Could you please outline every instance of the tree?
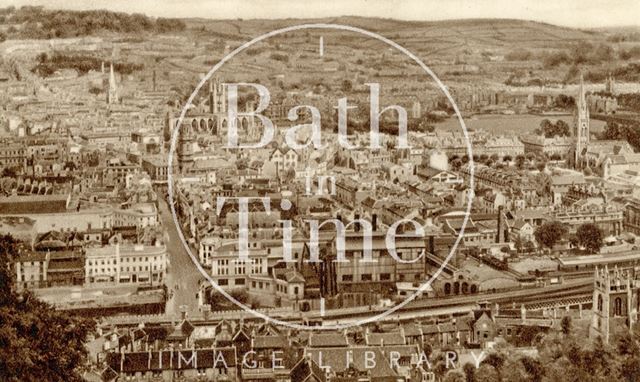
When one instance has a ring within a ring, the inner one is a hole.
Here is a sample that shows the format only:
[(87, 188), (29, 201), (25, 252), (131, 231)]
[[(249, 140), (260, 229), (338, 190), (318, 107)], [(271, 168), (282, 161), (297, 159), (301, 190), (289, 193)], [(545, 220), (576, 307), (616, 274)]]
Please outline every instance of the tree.
[(47, 53), (43, 52), (39, 54), (36, 57), (37, 62), (42, 63), (43, 63), (47, 62), (48, 58), (48, 57)]
[(507, 357), (500, 373), (502, 378), (501, 377), (501, 381), (506, 382), (513, 382), (530, 381), (530, 376), (523, 364), (521, 360), (517, 357)]
[(533, 241), (529, 240), (527, 240), (524, 244), (524, 248), (527, 253), (533, 252), (535, 249), (535, 244)]
[(556, 107), (564, 109), (571, 108), (575, 107), (575, 100), (572, 96), (568, 96), (563, 94), (561, 94), (556, 97), (555, 102)]
[(558, 120), (554, 123), (547, 119), (543, 119), (540, 124), (540, 128), (536, 131), (548, 138), (552, 138), (558, 136), (562, 137), (571, 135), (570, 126), (566, 122), (562, 120)]
[(587, 176), (592, 176), (593, 174), (593, 170), (589, 167), (587, 166), (583, 171), (584, 175)]
[(67, 161), (64, 166), (64, 169), (72, 171), (75, 171), (77, 168), (77, 166), (75, 162), (71, 161)]
[[(622, 328), (616, 349), (605, 343), (600, 337), (590, 340), (584, 335), (568, 335), (554, 331), (542, 335), (542, 340), (536, 343), (537, 357), (521, 355), (511, 351), (511, 345), (507, 344), (497, 353), (488, 354), (477, 369), (470, 363), (464, 365), (462, 369), (467, 382), (501, 381), (507, 382), (578, 381), (640, 381), (640, 333), (636, 332), (638, 326), (634, 326), (632, 334)], [(561, 330), (565, 331), (570, 320), (562, 319)]]
[(457, 159), (452, 160), (450, 164), (452, 170), (456, 171), (460, 169), (462, 165), (462, 160), (459, 158), (455, 158)]
[(599, 227), (592, 223), (585, 223), (579, 227), (576, 233), (576, 237), (579, 245), (586, 248), (589, 252), (594, 253), (599, 251), (603, 244), (603, 234)]
[(526, 160), (525, 156), (521, 154), (519, 154), (518, 156), (517, 154), (515, 161), (516, 161), (516, 165), (518, 169), (522, 169)]
[(517, 253), (521, 253), (523, 249), (524, 245), (522, 238), (518, 235), (517, 235), (514, 240), (514, 243)]
[(566, 227), (561, 223), (557, 221), (554, 221), (545, 223), (537, 228), (534, 233), (535, 238), (538, 243), (542, 246), (552, 249), (558, 241), (559, 241), (566, 235), (568, 231)]
[(495, 368), (488, 364), (482, 363), (480, 367), (476, 370), (475, 375), (475, 382), (489, 382), (500, 381), (500, 376), (498, 372)]
[(532, 152), (529, 152), (525, 154), (525, 156), (528, 161), (532, 161), (536, 159), (536, 154)]
[(465, 378), (466, 382), (475, 382), (475, 373), (476, 369), (474, 365), (472, 363), (468, 362), (466, 363), (465, 363), (463, 367), (463, 371), (465, 375)]
[(561, 330), (563, 334), (563, 335), (567, 336), (571, 333), (572, 325), (572, 321), (570, 316), (564, 316), (561, 321)]
[(29, 292), (17, 293), (14, 288), (14, 277), (9, 264), (20, 252), (25, 250), (20, 243), (8, 235), (0, 237), (0, 279), (0, 345), (0, 381), (24, 381), (28, 380), (57, 381), (82, 381), (78, 368), (86, 362), (87, 352), (85, 345), (86, 338), (95, 328), (95, 322), (87, 318), (56, 310), (51, 306), (39, 300)]
[(87, 158), (87, 162), (88, 166), (93, 167), (95, 167), (99, 165), (100, 157), (99, 159), (99, 154), (96, 152), (92, 152), (88, 154)]
[(547, 136), (547, 132), (548, 132), (552, 131), (553, 127), (553, 123), (548, 119), (547, 120), (546, 118), (542, 120), (539, 125), (539, 130), (541, 134), (542, 135)]
[(620, 367), (620, 373), (624, 380), (628, 382), (634, 382), (640, 380), (640, 358), (637, 356), (633, 357), (625, 357), (622, 361)]
[(483, 364), (487, 364), (493, 366), (499, 373), (501, 369), (505, 362), (505, 358), (502, 354), (496, 353), (490, 353), (482, 362)]
[(284, 173), (284, 180), (288, 182), (292, 181), (295, 179), (296, 173), (294, 168), (292, 167), (291, 167), (287, 169), (286, 170)]
[(8, 177), (15, 178), (17, 175), (15, 168), (9, 167), (5, 167), (2, 172), (1, 176), (4, 177)]
[(100, 87), (98, 87), (92, 86), (91, 88), (90, 86), (89, 93), (90, 93), (94, 95), (98, 95), (102, 93), (103, 91), (104, 90)]
[(555, 124), (555, 129), (556, 135), (561, 136), (570, 136), (571, 134), (570, 127), (568, 123), (563, 120), (557, 120)]
[(352, 83), (350, 80), (346, 79), (342, 81), (341, 86), (341, 90), (345, 93), (347, 93), (351, 91), (353, 87)]
[(435, 130), (435, 126), (424, 121), (420, 121), (420, 122), (418, 125), (418, 131), (422, 131), (424, 133), (433, 133)]
[(433, 366), (431, 370), (436, 375), (437, 379), (439, 379), (443, 378), (446, 374), (448, 370), (447, 362), (445, 358), (445, 349), (440, 349), (443, 351), (439, 353), (438, 353), (435, 358), (433, 362)]
[(625, 330), (620, 338), (619, 338), (617, 346), (617, 351), (619, 355), (628, 356), (626, 355), (635, 356), (640, 356), (640, 346), (637, 342), (637, 337), (633, 337), (635, 333), (633, 334)]
[(540, 382), (544, 375), (545, 370), (544, 367), (538, 359), (536, 359), (526, 356), (521, 359), (521, 362), (525, 370), (528, 374), (531, 382)]
[(575, 234), (571, 234), (568, 239), (571, 246), (575, 247), (575, 248), (579, 247), (580, 244), (578, 240), (576, 235)]
[(601, 134), (601, 139), (611, 140), (615, 140), (620, 139), (624, 136), (624, 129), (619, 125), (615, 122), (608, 122), (605, 126), (605, 128)]
[(445, 376), (445, 377), (442, 382), (465, 382), (466, 378), (464, 374), (457, 370), (450, 370)]

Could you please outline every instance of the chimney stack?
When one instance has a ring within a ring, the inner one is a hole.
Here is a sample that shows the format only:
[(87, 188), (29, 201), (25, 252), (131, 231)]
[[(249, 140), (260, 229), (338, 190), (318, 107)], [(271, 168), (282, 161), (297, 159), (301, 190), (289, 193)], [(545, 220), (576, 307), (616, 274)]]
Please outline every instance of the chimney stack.
[(496, 243), (502, 243), (505, 241), (504, 232), (503, 209), (503, 206), (499, 206), (498, 209), (497, 226)]
[(372, 214), (372, 228), (375, 233), (378, 229), (378, 218), (376, 213)]

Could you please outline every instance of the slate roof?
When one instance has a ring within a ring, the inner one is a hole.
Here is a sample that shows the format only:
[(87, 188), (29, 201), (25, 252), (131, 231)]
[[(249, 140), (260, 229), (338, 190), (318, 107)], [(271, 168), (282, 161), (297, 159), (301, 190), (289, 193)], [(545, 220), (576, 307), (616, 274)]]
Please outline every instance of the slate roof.
[(326, 382), (326, 374), (318, 365), (318, 364), (311, 359), (301, 358), (296, 365), (292, 367), (290, 375), (291, 375), (291, 382), (302, 382), (310, 380), (316, 380), (322, 382)]
[(405, 338), (399, 330), (394, 332), (380, 333), (369, 333), (366, 337), (367, 343), (368, 345), (377, 346), (401, 345), (405, 345)]
[(343, 347), (349, 345), (348, 341), (345, 335), (339, 331), (335, 333), (311, 333), (308, 342), (310, 347)]
[(202, 368), (211, 368), (215, 365), (217, 367), (223, 367), (223, 360), (229, 368), (236, 366), (236, 351), (234, 347), (224, 347), (226, 348), (187, 350), (169, 350), (141, 352), (119, 353), (108, 353), (106, 361), (110, 368), (117, 372), (133, 373), (136, 372), (144, 372), (152, 370), (178, 370)]
[(253, 340), (253, 350), (260, 349), (284, 349), (289, 347), (289, 343), (285, 335), (269, 335), (267, 336), (255, 336)]
[(405, 337), (417, 337), (422, 335), (422, 331), (420, 325), (417, 323), (408, 323), (401, 325), (404, 329)]
[[(307, 352), (313, 361), (324, 366), (330, 366), (332, 371), (338, 372), (342, 372), (348, 368), (347, 360), (351, 360), (355, 368), (362, 371), (370, 371), (372, 378), (384, 378), (393, 377), (395, 381), (398, 376), (397, 372), (392, 369), (389, 361), (383, 352), (383, 348), (368, 346), (356, 346), (347, 348), (324, 348), (308, 349)], [(367, 368), (365, 362), (365, 352), (372, 352), (376, 360), (375, 368)], [(347, 358), (347, 352), (351, 355)]]

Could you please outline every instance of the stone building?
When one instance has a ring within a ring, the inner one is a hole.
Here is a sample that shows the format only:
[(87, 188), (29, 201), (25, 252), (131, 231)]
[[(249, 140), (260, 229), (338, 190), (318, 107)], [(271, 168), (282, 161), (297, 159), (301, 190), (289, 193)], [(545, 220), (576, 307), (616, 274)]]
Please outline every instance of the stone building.
[(638, 293), (640, 289), (640, 281), (636, 277), (635, 271), (618, 269), (617, 267), (611, 272), (606, 265), (604, 269), (600, 269), (596, 268), (594, 280), (593, 309), (592, 321), (589, 331), (589, 336), (593, 338), (598, 336), (602, 338), (604, 342), (609, 342), (611, 336), (615, 331), (616, 327), (626, 327), (629, 331), (637, 321), (638, 309), (640, 306), (640, 302), (638, 298)]

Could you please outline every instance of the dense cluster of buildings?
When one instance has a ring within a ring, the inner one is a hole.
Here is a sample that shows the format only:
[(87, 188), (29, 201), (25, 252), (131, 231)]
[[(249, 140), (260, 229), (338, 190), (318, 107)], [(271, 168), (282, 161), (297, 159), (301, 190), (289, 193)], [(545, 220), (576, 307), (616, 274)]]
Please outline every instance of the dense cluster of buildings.
[[(168, 254), (158, 208), (158, 185), (166, 184), (167, 164), (166, 157), (160, 154), (163, 119), (154, 117), (163, 107), (160, 100), (148, 103), (149, 110), (144, 113), (123, 101), (112, 64), (109, 73), (92, 72), (88, 75), (91, 81), (101, 84), (104, 77), (106, 102), (84, 98), (74, 90), (54, 96), (42, 88), (19, 102), (14, 96), (4, 108), (0, 150), (0, 168), (2, 172), (0, 191), (0, 232), (14, 236), (24, 242), (19, 255), (12, 262), (18, 289), (55, 290), (89, 290), (97, 287), (110, 289), (116, 296), (120, 288), (159, 288), (161, 293), (166, 280)], [(13, 96), (16, 89), (10, 88), (8, 93)], [(139, 96), (150, 101), (146, 96), (143, 91)], [(34, 82), (38, 80), (25, 73)]]
[[(590, 127), (590, 115), (613, 115), (618, 109), (612, 77), (607, 80), (606, 92), (588, 94), (580, 82), (570, 136), (547, 137), (536, 133), (513, 137), (472, 130), (467, 136), (449, 132), (410, 131), (406, 138), (409, 147), (398, 147), (402, 138), (387, 131), (379, 135), (379, 147), (370, 148), (370, 131), (322, 131), (323, 148), (293, 144), (286, 126), (299, 93), (275, 96), (274, 106), (263, 114), (273, 120), (276, 129), (269, 144), (260, 144), (264, 126), (249, 113), (256, 108), (254, 100), (243, 93), (238, 119), (230, 119), (227, 88), (220, 78), (211, 79), (180, 121), (182, 101), (168, 71), (160, 85), (155, 71), (143, 81), (118, 75), (111, 64), (108, 70), (90, 71), (85, 79), (101, 96), (87, 98), (73, 81), (57, 78), (62, 85), (55, 93), (27, 72), (19, 85), (0, 84), (7, 92), (0, 121), (0, 234), (10, 234), (23, 243), (12, 265), (18, 290), (32, 289), (65, 306), (107, 317), (92, 342), (98, 345), (95, 364), (103, 381), (127, 380), (322, 381), (436, 381), (432, 357), (452, 349), (458, 358), (502, 342), (530, 346), (535, 334), (557, 329), (563, 314), (583, 318), (582, 302), (568, 302), (564, 314), (543, 304), (530, 311), (524, 305), (501, 309), (483, 301), (496, 293), (515, 293), (596, 275), (591, 332), (607, 337), (621, 317), (633, 323), (638, 290), (635, 274), (600, 268), (610, 265), (630, 268), (640, 261), (635, 234), (640, 234), (640, 157), (626, 140), (597, 140)], [(414, 297), (418, 303), (443, 297), (469, 305), (428, 319), (412, 317), (339, 331), (307, 332), (257, 321), (222, 298), (223, 293), (260, 312), (278, 311), (292, 321), (310, 323), (315, 312), (373, 311)], [(552, 110), (558, 94), (461, 89), (451, 91), (463, 111), (517, 112)], [(584, 256), (574, 237), (584, 224), (594, 224), (603, 236), (602, 253)], [(196, 274), (185, 293), (195, 298), (170, 301), (179, 288), (178, 272), (197, 272), (184, 249), (193, 250), (195, 263), (212, 282), (201, 282)], [(568, 234), (546, 249), (535, 232), (549, 222), (560, 222)], [(420, 122), (427, 110), (447, 117), (433, 100), (409, 102), (411, 123)], [(163, 296), (153, 316), (138, 316), (134, 306), (156, 292)], [(233, 126), (246, 147), (225, 147)], [(172, 208), (181, 234), (169, 235)], [(312, 134), (300, 128), (295, 139), (306, 142)], [(325, 104), (320, 83), (311, 98)], [(460, 65), (455, 71), (476, 73), (474, 66)], [(167, 158), (175, 137), (174, 163)], [(182, 306), (182, 314), (177, 321), (174, 306)]]
[[(343, 380), (374, 381), (390, 380), (433, 381), (440, 377), (437, 368), (437, 359), (447, 356), (452, 360), (447, 369), (458, 370), (474, 356), (478, 357), (487, 344), (503, 342), (526, 347), (534, 337), (530, 333), (545, 333), (558, 328), (560, 315), (550, 313), (529, 312), (524, 308), (501, 310), (498, 305), (490, 306), (484, 304), (467, 314), (451, 319), (391, 323), (332, 332), (298, 332), (267, 322), (251, 322), (227, 320), (212, 323), (207, 315), (195, 320), (184, 317), (172, 323), (145, 322), (134, 328), (119, 326), (101, 329), (98, 340), (104, 350), (97, 354), (104, 368), (94, 372), (107, 382), (120, 378), (132, 380), (150, 379), (161, 381), (193, 378), (238, 381), (307, 381), (339, 381)], [(463, 350), (469, 345), (475, 350)]]

